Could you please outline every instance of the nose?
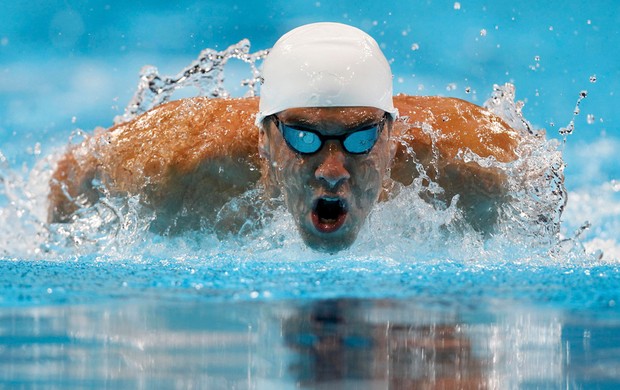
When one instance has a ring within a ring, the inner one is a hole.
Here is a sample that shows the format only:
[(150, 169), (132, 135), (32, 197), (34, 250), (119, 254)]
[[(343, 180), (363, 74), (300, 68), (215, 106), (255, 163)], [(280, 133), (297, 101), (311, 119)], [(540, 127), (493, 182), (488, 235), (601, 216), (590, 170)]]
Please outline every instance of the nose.
[(335, 188), (341, 183), (349, 179), (350, 178), (350, 174), (345, 166), (346, 156), (340, 147), (330, 142), (326, 146), (325, 150), (320, 153), (325, 155), (323, 159), (320, 163), (315, 172), (315, 176), (319, 181), (323, 181), (327, 183), (331, 189)]

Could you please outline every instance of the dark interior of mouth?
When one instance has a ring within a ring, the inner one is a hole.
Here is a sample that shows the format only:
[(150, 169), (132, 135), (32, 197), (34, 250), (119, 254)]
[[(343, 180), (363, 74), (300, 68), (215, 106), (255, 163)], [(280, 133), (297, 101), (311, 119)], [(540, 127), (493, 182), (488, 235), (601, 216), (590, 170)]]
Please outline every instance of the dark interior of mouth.
[(340, 216), (346, 213), (345, 205), (343, 201), (339, 199), (328, 199), (322, 198), (318, 200), (316, 206), (315, 211), (319, 219), (323, 223), (332, 223), (336, 221)]

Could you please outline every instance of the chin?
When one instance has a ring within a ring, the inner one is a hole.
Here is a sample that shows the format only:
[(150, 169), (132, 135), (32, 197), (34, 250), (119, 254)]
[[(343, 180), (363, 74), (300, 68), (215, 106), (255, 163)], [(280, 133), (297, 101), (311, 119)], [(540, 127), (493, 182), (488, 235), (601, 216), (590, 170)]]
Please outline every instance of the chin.
[(325, 253), (334, 254), (343, 250), (345, 250), (352, 246), (357, 237), (357, 231), (353, 232), (350, 231), (345, 234), (339, 234), (335, 233), (327, 234), (317, 234), (300, 227), (300, 233), (302, 238), (307, 246), (316, 251)]

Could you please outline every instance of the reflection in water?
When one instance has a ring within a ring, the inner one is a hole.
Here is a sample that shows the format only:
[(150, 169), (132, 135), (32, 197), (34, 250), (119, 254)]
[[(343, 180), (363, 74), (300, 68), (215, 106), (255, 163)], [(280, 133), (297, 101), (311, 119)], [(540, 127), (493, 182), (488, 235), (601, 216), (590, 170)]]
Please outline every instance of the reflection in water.
[(292, 367), (302, 384), (326, 384), (343, 381), (354, 382), (361, 381), (373, 383), (380, 387), (401, 388), (484, 388), (487, 382), (484, 376), (484, 361), (474, 355), (471, 342), (461, 326), (446, 322), (446, 318), (426, 323), (423, 318), (416, 318), (415, 311), (407, 313), (412, 317), (408, 321), (390, 320), (389, 311), (393, 305), (388, 302), (368, 302), (336, 300), (319, 302), (299, 312), (285, 322), (284, 335), (287, 345), (298, 351), (298, 361)]
[(510, 388), (525, 383), (562, 383), (562, 364), (563, 354), (561, 324), (558, 318), (548, 313), (542, 318), (536, 318), (532, 312), (524, 311), (513, 316), (503, 314), (500, 319), (489, 313), (483, 313), (491, 322), (478, 323), (463, 319), (456, 313), (434, 312), (401, 302), (383, 301), (336, 300), (316, 302), (299, 310), (284, 322), (284, 337), (288, 346), (298, 352), (297, 360), (291, 367), (303, 385), (325, 385), (336, 382), (370, 382), (393, 388)]
[(620, 324), (616, 321), (595, 321), (582, 316), (575, 318), (549, 310), (540, 312), (532, 308), (486, 308), (482, 311), (459, 309), (438, 303), (379, 300), (337, 300), (290, 302), (239, 302), (235, 303), (158, 301), (154, 299), (106, 304), (24, 308), (3, 308), (0, 314), (0, 386), (163, 388), (289, 388), (296, 387), (327, 388), (453, 388), (575, 387), (620, 383), (619, 358), (614, 352), (620, 350)]

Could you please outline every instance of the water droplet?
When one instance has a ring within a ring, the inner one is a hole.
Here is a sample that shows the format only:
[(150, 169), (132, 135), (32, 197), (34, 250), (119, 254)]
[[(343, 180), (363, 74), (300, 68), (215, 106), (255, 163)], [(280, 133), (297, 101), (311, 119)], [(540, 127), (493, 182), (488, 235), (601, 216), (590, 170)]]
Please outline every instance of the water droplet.
[(257, 291), (253, 291), (250, 293), (250, 297), (253, 299), (254, 299), (258, 298), (259, 294)]
[(538, 55), (537, 54), (534, 58), (534, 60), (538, 62), (539, 60), (540, 62), (540, 56)]
[(373, 26), (377, 26), (378, 25), (378, 21), (374, 20), (376, 21), (373, 21), (372, 24)]
[(569, 135), (573, 133), (574, 129), (574, 123), (572, 120), (567, 126), (559, 129), (559, 134), (562, 135)]
[(459, 2), (455, 2), (454, 5), (454, 9), (456, 10), (460, 10), (461, 8), (461, 3)]
[(593, 124), (595, 121), (595, 116), (592, 114), (588, 114), (587, 117), (587, 123), (589, 124)]
[(487, 34), (487, 30), (485, 29), (481, 29), (480, 32), (480, 36), (481, 36), (485, 37)]
[(400, 77), (397, 79), (398, 83), (402, 84), (403, 82), (404, 84), (404, 78)]
[(591, 83), (595, 83), (597, 81), (597, 77), (594, 73), (594, 75), (591, 75), (589, 78), (589, 80)]
[(585, 98), (587, 96), (587, 92), (586, 90), (582, 90), (580, 93), (580, 97), (583, 98)]
[(74, 124), (75, 124), (77, 120), (76, 116), (73, 116), (71, 120), (71, 123)]
[(554, 27), (553, 26), (549, 26), (549, 31), (553, 31), (554, 29)]
[(471, 86), (470, 88), (469, 86), (465, 88), (465, 91), (468, 95), (471, 91)]
[(446, 90), (448, 91), (452, 91), (456, 89), (457, 88), (457, 84), (455, 83), (450, 83), (446, 86)]
[(414, 51), (419, 50), (419, 44), (417, 43), (413, 43), (411, 47), (411, 51), (412, 50)]
[(402, 37), (403, 36), (407, 36), (408, 35), (408, 31), (404, 30), (401, 32)]

